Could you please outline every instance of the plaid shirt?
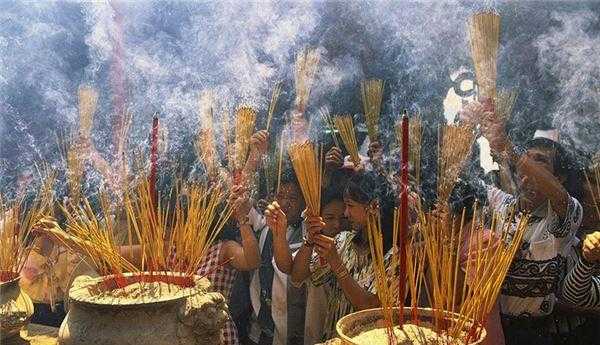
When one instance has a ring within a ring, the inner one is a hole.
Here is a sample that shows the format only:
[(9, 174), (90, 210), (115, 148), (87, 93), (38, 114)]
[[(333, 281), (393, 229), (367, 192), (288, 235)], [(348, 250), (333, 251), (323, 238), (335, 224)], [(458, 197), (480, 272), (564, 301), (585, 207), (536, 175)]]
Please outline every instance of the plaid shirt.
[[(197, 272), (198, 275), (203, 276), (210, 280), (213, 291), (221, 293), (225, 297), (227, 302), (229, 303), (233, 282), (237, 273), (237, 271), (229, 265), (221, 265), (219, 259), (221, 250), (223, 246), (224, 242), (219, 242), (210, 247), (206, 256), (203, 260)], [(223, 336), (224, 340), (223, 344), (228, 345), (235, 345), (239, 344), (236, 326), (230, 318), (227, 322), (223, 331)]]

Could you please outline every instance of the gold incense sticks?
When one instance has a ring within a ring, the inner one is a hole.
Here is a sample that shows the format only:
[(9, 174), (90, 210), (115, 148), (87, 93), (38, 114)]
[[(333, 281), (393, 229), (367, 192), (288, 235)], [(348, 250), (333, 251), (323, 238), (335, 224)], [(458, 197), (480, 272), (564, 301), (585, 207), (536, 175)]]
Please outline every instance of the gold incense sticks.
[(296, 58), (294, 79), (295, 81), (296, 97), (295, 104), (298, 111), (302, 113), (305, 111), (308, 101), (314, 79), (318, 66), (320, 58), (319, 52), (313, 49), (304, 49)]
[(85, 87), (83, 86), (79, 88), (79, 110), (80, 132), (80, 136), (86, 138), (90, 138), (93, 125), (93, 115), (96, 109), (98, 96), (97, 92), (91, 87)]
[(281, 83), (277, 83), (273, 91), (270, 102), (268, 111), (266, 128), (267, 132), (269, 131), (272, 118), (275, 111), (276, 105), (282, 90), (282, 83), (280, 82)]
[(208, 175), (213, 176), (216, 174), (218, 168), (216, 154), (213, 119), (213, 109), (214, 105), (212, 95), (210, 92), (203, 92), (199, 101), (199, 123), (201, 123), (201, 128), (198, 133), (195, 144), (196, 151), (199, 158), (203, 163)]
[[(410, 118), (409, 125), (409, 162), (413, 168), (414, 177), (417, 183), (420, 183), (421, 169), (421, 146), (423, 130), (422, 122), (420, 116)], [(398, 146), (402, 148), (402, 124), (399, 120), (395, 125), (395, 133)]]
[(235, 131), (235, 169), (243, 169), (246, 162), (249, 150), (250, 140), (255, 127), (256, 115), (256, 111), (249, 107), (239, 107), (236, 114)]
[(352, 118), (350, 115), (338, 115), (333, 118), (333, 121), (341, 137), (345, 147), (348, 152), (353, 163), (357, 166), (360, 164), (360, 159), (358, 151), (358, 145)]
[(500, 17), (497, 13), (491, 12), (481, 12), (473, 15), (469, 23), (470, 45), (480, 97), (492, 99), (496, 98), (497, 60), (497, 55), (499, 43), (500, 27)]
[(313, 144), (309, 142), (299, 144), (293, 143), (289, 149), (290, 158), (305, 200), (310, 214), (315, 216), (320, 214), (320, 210), (322, 178), (323, 172), (322, 173), (321, 155)]
[(475, 139), (473, 129), (467, 125), (449, 125), (442, 128), (439, 140), (438, 157), (438, 200), (441, 205), (446, 205), (449, 196), (463, 166), (465, 161), (470, 154), (472, 145)]
[(511, 117), (513, 108), (517, 98), (518, 93), (518, 89), (511, 89), (509, 90), (503, 90), (499, 91), (496, 97), (495, 104), (495, 112), (499, 119), (500, 119), (504, 122), (508, 121)]
[(383, 80), (377, 79), (372, 79), (370, 80), (366, 80), (361, 83), (361, 95), (368, 134), (371, 142), (377, 141), (379, 132), (379, 120), (381, 108), (384, 84)]

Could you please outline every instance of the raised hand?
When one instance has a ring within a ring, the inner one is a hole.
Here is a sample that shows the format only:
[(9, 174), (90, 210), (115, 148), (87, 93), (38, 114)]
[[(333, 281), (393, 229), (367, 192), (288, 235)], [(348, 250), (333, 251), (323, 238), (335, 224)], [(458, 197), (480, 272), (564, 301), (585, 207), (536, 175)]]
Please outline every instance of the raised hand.
[(322, 234), (317, 234), (319, 235), (314, 236), (314, 241), (315, 249), (317, 253), (320, 257), (324, 258), (333, 266), (341, 261), (339, 256), (334, 238), (329, 237)]
[(257, 153), (261, 155), (266, 153), (268, 144), (268, 132), (265, 130), (261, 130), (253, 134), (250, 140), (250, 148), (252, 151)]
[(325, 164), (327, 169), (332, 171), (341, 168), (343, 164), (343, 158), (342, 153), (340, 148), (336, 147), (332, 147), (327, 153), (325, 156)]
[(582, 254), (585, 260), (591, 263), (600, 261), (600, 231), (598, 231), (593, 233), (586, 236), (583, 242), (582, 250)]
[(269, 205), (268, 205), (264, 215), (265, 215), (267, 225), (273, 233), (274, 237), (281, 237), (285, 238), (287, 229), (287, 217), (283, 211), (278, 203), (275, 201)]
[(310, 216), (306, 219), (305, 223), (307, 231), (307, 237), (308, 241), (314, 243), (315, 237), (320, 234), (325, 226), (325, 223), (324, 223), (322, 218), (318, 216)]
[(232, 193), (233, 199), (232, 201), (235, 219), (240, 223), (245, 223), (246, 218), (248, 215), (252, 206), (252, 202), (249, 196), (247, 189), (240, 186), (235, 186)]

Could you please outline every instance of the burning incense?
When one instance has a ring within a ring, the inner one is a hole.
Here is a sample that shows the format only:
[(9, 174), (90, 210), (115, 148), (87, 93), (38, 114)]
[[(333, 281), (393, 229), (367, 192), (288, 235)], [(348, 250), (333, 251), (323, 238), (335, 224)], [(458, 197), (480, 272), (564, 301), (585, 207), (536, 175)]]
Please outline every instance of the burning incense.
[(445, 204), (449, 197), (458, 176), (463, 167), (465, 161), (470, 154), (472, 145), (474, 141), (474, 133), (471, 127), (467, 125), (451, 125), (443, 127), (439, 141), (438, 156), (438, 199), (439, 203)]
[[(390, 343), (395, 343), (390, 340), (395, 339), (393, 329), (393, 313), (394, 299), (388, 283), (388, 277), (385, 262), (385, 255), (383, 247), (383, 238), (382, 234), (380, 214), (378, 209), (369, 209), (367, 221), (367, 230), (371, 256), (372, 258), (373, 272), (377, 286), (377, 294), (381, 304), (388, 336)], [(402, 281), (401, 286), (405, 283)]]
[(381, 108), (384, 84), (383, 80), (377, 79), (370, 80), (366, 80), (361, 83), (361, 93), (368, 134), (371, 142), (374, 142), (378, 140), (379, 128), (379, 120)]
[(318, 66), (320, 58), (320, 55), (318, 51), (313, 49), (306, 49), (298, 55), (296, 60), (294, 77), (295, 81), (296, 94), (296, 98), (295, 102), (296, 108), (300, 113), (304, 113), (306, 108), (314, 79)]
[(215, 176), (217, 169), (217, 161), (216, 157), (213, 118), (213, 103), (212, 94), (209, 92), (203, 92), (199, 101), (199, 121), (202, 125), (202, 127), (199, 131), (196, 140), (195, 146), (198, 157), (204, 164), (207, 174), (211, 176)]
[(358, 145), (352, 118), (350, 115), (339, 115), (334, 117), (333, 121), (339, 133), (345, 148), (348, 152), (353, 163), (358, 167), (360, 163), (360, 159), (358, 151)]
[(157, 196), (156, 187), (157, 183), (157, 179), (158, 147), (158, 139), (159, 121), (157, 116), (155, 115), (153, 119), (152, 125), (151, 140), (151, 146), (150, 161), (151, 165), (150, 170), (150, 191), (152, 196), (152, 200), (157, 200)]
[(255, 127), (256, 111), (249, 107), (240, 107), (237, 112), (235, 127), (235, 170), (242, 170), (246, 162), (249, 150), (250, 140)]
[(495, 106), (495, 111), (498, 118), (505, 122), (509, 120), (511, 116), (513, 108), (517, 98), (518, 94), (518, 89), (512, 89), (510, 90), (502, 90), (497, 94), (494, 106)]
[(491, 12), (481, 12), (475, 14), (471, 19), (469, 25), (471, 56), (472, 55), (477, 81), (479, 88), (479, 96), (483, 99), (496, 99), (497, 60), (500, 30), (500, 17), (497, 13)]
[(331, 134), (335, 147), (341, 147), (336, 135), (336, 127), (330, 114), (329, 108), (327, 107), (321, 107), (318, 111), (327, 128), (327, 130)]
[[(417, 114), (414, 118), (410, 119), (409, 124), (409, 162), (413, 169), (416, 182), (420, 184), (421, 168), (421, 145), (423, 129), (422, 122), (420, 116)], [(398, 121), (395, 126), (396, 139), (400, 149), (402, 146), (402, 121)]]
[(313, 144), (309, 142), (299, 144), (293, 143), (289, 149), (289, 155), (306, 203), (309, 214), (316, 217), (320, 214), (321, 202), (322, 170), (321, 160), (317, 150)]
[(596, 163), (586, 171), (584, 173), (586, 180), (587, 185), (591, 195), (598, 218), (600, 220), (600, 164)]
[[(402, 136), (401, 159), (401, 183), (400, 206), (400, 231), (399, 235), (400, 253), (399, 291), (400, 303), (401, 311), (404, 306), (404, 302), (406, 278), (406, 243), (409, 223), (408, 222), (408, 194), (409, 190), (408, 185), (409, 144), (409, 122), (406, 110), (402, 119)], [(400, 313), (400, 325), (403, 325), (403, 313)]]
[(272, 118), (276, 108), (277, 102), (281, 93), (282, 87), (282, 83), (280, 82), (278, 83), (277, 83), (273, 91), (270, 103), (268, 112), (266, 128), (267, 132), (269, 131)]
[(67, 181), (69, 192), (69, 196), (72, 203), (78, 204), (80, 199), (81, 193), (81, 182), (83, 178), (84, 170), (84, 165), (80, 158), (81, 157), (81, 153), (76, 144), (71, 144), (68, 148), (66, 155), (67, 171)]
[(277, 177), (276, 194), (277, 195), (279, 194), (281, 182), (282, 168), (283, 162), (284, 142), (284, 133), (281, 133), (280, 138), (279, 148)]
[(78, 91), (79, 101), (79, 109), (80, 131), (80, 136), (84, 138), (90, 138), (93, 125), (93, 115), (96, 109), (98, 96), (97, 92), (93, 88), (89, 87), (81, 86)]

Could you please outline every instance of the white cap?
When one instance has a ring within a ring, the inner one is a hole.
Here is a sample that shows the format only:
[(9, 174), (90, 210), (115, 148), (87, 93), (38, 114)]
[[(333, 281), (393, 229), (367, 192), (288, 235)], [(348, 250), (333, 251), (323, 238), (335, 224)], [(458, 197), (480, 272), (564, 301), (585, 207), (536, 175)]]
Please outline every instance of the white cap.
[(541, 138), (545, 138), (551, 140), (555, 142), (559, 142), (559, 134), (558, 130), (554, 129), (551, 129), (547, 130), (537, 130), (534, 134), (533, 139)]

